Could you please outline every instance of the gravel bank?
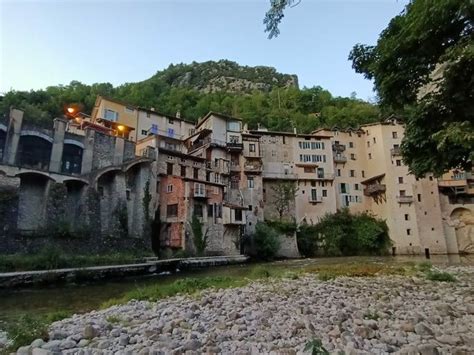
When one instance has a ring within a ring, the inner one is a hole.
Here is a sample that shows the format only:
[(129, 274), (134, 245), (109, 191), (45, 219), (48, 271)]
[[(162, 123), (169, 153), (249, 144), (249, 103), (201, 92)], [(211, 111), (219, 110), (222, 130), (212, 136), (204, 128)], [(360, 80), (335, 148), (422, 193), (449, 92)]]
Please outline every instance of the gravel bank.
[(343, 277), (328, 281), (319, 281), (313, 274), (294, 280), (287, 279), (256, 282), (238, 289), (206, 290), (198, 296), (178, 296), (155, 302), (132, 301), (127, 304), (72, 317), (55, 323), (50, 328), (50, 340), (45, 343), (37, 339), (31, 346), (20, 348), (18, 353), (49, 354), (198, 354), (204, 353), (251, 354), (291, 354), (302, 353), (306, 343), (313, 338), (319, 338), (330, 353), (361, 354), (474, 354), (474, 267), (452, 267), (445, 269), (456, 275), (458, 281), (454, 283), (428, 281), (418, 277), (386, 276), (371, 278), (349, 278)]

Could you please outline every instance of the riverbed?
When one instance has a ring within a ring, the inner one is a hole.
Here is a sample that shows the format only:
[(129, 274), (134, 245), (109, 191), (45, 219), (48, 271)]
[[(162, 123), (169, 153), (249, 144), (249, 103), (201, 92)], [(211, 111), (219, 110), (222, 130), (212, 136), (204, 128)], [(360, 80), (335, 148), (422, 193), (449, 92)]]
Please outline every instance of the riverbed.
[[(312, 265), (318, 265), (361, 262), (403, 263), (408, 262), (419, 262), (426, 261), (424, 257), (414, 256), (399, 256), (395, 257), (346, 257), (305, 259), (278, 261), (269, 263), (254, 263), (242, 265), (224, 266), (208, 269), (175, 273), (167, 275), (151, 275), (144, 277), (132, 277), (93, 283), (77, 284), (69, 284), (44, 288), (36, 288), (9, 290), (0, 290), (0, 329), (4, 328), (6, 323), (13, 322), (24, 314), (44, 314), (59, 311), (66, 311), (72, 313), (84, 313), (98, 308), (103, 303), (112, 298), (118, 298), (131, 290), (158, 283), (163, 285), (171, 283), (178, 279), (186, 277), (229, 276), (240, 276), (245, 275), (253, 268), (259, 265), (264, 265), (272, 268), (289, 269)], [(429, 261), (435, 265), (474, 265), (474, 255), (467, 256), (451, 255), (431, 256)]]

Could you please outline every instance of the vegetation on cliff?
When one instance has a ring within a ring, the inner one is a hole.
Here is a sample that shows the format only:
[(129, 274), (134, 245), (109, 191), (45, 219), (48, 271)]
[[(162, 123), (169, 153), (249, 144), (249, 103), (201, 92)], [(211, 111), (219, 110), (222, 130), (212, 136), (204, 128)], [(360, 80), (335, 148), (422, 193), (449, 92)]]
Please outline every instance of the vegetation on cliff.
[(73, 103), (81, 104), (83, 113), (91, 113), (97, 94), (121, 100), (131, 104), (147, 108), (153, 107), (158, 111), (172, 115), (180, 111), (182, 117), (195, 120), (211, 110), (243, 118), (254, 129), (259, 124), (273, 130), (289, 131), (294, 127), (300, 132), (309, 132), (317, 127), (326, 126), (349, 127), (378, 120), (379, 112), (376, 106), (355, 97), (335, 97), (328, 91), (320, 87), (298, 89), (296, 76), (278, 73), (274, 68), (240, 66), (236, 63), (227, 61), (172, 65), (143, 82), (127, 83), (114, 88), (111, 83), (98, 83), (87, 85), (75, 80), (68, 85), (50, 86), (43, 90), (26, 91), (9, 91), (0, 102), (0, 113), (7, 114), (10, 105), (25, 110), (25, 119), (49, 127), (53, 118), (63, 114), (64, 106)]

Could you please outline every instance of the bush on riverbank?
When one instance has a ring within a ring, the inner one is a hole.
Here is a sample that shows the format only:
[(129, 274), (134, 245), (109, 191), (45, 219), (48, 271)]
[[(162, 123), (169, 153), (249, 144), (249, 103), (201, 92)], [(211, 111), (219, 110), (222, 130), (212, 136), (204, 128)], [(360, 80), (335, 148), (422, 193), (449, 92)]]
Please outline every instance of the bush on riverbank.
[(81, 267), (125, 264), (137, 262), (138, 256), (131, 253), (117, 253), (102, 255), (75, 255), (67, 254), (56, 248), (45, 248), (35, 254), (21, 254), (5, 255), (0, 257), (0, 272), (26, 271), (33, 270), (48, 270), (60, 268)]
[(348, 209), (342, 209), (333, 214), (326, 214), (317, 225), (301, 225), (298, 230), (297, 235), (298, 246), (300, 253), (306, 256), (313, 256), (317, 255), (330, 256), (376, 255), (386, 254), (391, 245), (391, 241), (388, 234), (388, 227), (385, 222), (374, 217), (366, 213), (355, 214), (351, 214)]
[(279, 233), (273, 228), (267, 224), (263, 222), (257, 222), (254, 237), (255, 248), (257, 258), (265, 260), (271, 260), (275, 256), (279, 249), (280, 245)]

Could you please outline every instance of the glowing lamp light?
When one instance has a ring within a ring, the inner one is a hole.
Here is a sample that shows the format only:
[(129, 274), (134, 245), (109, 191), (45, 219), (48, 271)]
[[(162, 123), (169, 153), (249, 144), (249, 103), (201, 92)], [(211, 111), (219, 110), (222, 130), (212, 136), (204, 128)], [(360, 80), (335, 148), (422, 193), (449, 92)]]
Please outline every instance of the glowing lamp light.
[(122, 131), (126, 128), (122, 125), (120, 125), (117, 127), (119, 131)]
[(73, 114), (75, 111), (76, 110), (72, 107), (68, 107), (67, 110), (67, 111), (69, 114)]

